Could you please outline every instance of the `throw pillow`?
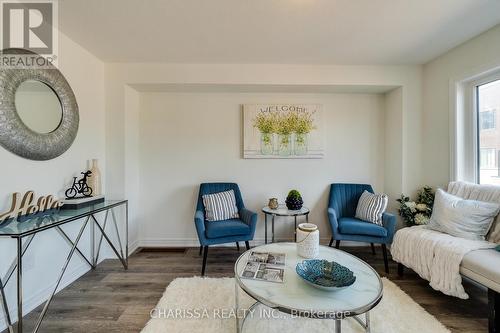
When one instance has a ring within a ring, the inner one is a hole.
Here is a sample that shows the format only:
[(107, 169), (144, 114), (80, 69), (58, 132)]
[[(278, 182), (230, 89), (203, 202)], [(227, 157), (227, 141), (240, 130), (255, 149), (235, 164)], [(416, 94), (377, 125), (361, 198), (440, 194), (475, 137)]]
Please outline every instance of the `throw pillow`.
[(221, 221), (235, 218), (239, 218), (238, 209), (236, 205), (236, 200), (235, 195), (233, 189), (228, 191), (220, 192), (211, 194), (203, 195), (202, 197), (205, 208), (206, 218), (207, 221)]
[(388, 204), (388, 196), (384, 194), (374, 194), (367, 191), (364, 191), (359, 199), (356, 211), (355, 218), (380, 225), (382, 225), (382, 216), (386, 209)]
[(494, 220), (500, 209), (500, 204), (473, 200), (466, 200), (450, 194), (441, 189), (437, 189), (433, 211), (429, 224), (426, 227), (430, 229), (442, 232), (457, 237), (473, 240), (484, 240)]

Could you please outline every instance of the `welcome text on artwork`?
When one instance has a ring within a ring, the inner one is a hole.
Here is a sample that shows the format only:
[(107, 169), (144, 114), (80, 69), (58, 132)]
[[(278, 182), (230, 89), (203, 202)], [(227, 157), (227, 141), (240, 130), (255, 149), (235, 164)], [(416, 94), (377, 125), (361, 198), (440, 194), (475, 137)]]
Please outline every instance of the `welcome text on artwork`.
[(305, 107), (293, 105), (288, 105), (285, 104), (281, 105), (271, 105), (264, 107), (260, 107), (260, 112), (307, 112), (307, 108)]

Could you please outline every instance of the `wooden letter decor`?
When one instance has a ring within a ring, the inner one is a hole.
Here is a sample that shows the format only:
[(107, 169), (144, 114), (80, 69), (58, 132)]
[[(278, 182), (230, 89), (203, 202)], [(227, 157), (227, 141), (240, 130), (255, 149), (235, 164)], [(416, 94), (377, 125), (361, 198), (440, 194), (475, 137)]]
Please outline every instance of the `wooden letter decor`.
[(51, 195), (39, 197), (35, 204), (35, 195), (33, 191), (27, 191), (24, 195), (20, 201), (21, 194), (17, 192), (12, 194), (11, 208), (6, 212), (0, 214), (0, 223), (1, 223), (9, 219), (17, 218), (23, 216), (37, 213), (47, 211), (47, 210), (60, 208), (63, 204), (61, 201), (55, 198)]

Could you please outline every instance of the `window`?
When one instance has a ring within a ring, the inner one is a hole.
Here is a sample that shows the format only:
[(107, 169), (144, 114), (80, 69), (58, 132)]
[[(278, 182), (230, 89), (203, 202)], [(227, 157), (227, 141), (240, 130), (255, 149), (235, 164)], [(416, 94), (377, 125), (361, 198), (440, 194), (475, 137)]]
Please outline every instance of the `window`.
[(480, 151), (480, 168), (481, 170), (488, 169), (492, 169), (496, 168), (496, 152), (495, 148), (481, 148)]
[(479, 114), (479, 120), (480, 130), (496, 129), (496, 110), (489, 110), (487, 111), (480, 111)]
[(496, 110), (500, 110), (500, 79), (480, 84), (475, 86), (475, 101), (477, 116), (477, 123), (478, 131), (477, 136), (478, 140), (478, 183), (483, 184), (495, 184), (500, 185), (500, 173), (498, 159), (498, 151), (500, 151), (500, 131), (497, 124)]

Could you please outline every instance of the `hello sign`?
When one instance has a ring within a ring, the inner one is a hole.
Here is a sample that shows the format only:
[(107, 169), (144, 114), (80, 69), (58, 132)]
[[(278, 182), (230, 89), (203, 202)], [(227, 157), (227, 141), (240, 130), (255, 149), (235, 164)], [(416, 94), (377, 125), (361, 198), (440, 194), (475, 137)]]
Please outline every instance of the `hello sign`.
[(29, 191), (24, 194), (21, 200), (21, 194), (17, 192), (12, 194), (11, 204), (11, 208), (6, 212), (0, 214), (0, 223), (1, 223), (9, 219), (12, 219), (53, 209), (59, 209), (63, 204), (62, 202), (51, 195), (39, 197), (35, 204), (35, 195), (33, 191)]

